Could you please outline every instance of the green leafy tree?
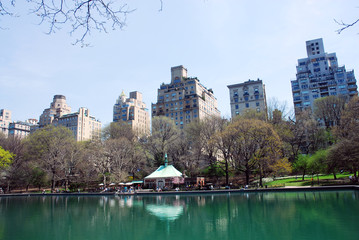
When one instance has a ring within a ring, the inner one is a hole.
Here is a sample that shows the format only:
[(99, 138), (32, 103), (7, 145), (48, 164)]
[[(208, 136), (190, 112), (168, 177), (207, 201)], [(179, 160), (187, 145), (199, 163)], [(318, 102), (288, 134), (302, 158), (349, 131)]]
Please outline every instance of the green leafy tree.
[(295, 161), (292, 166), (293, 166), (293, 171), (300, 172), (302, 173), (302, 180), (304, 181), (305, 174), (308, 172), (309, 168), (309, 160), (310, 156), (306, 154), (301, 154), (299, 155), (298, 155), (296, 160)]
[(4, 150), (0, 145), (0, 170), (3, 169), (5, 169), (9, 167), (12, 162), (12, 161), (14, 157), (14, 153), (13, 155), (11, 152)]
[(310, 157), (308, 161), (308, 168), (312, 175), (317, 175), (318, 183), (319, 185), (319, 173), (322, 173), (326, 171), (327, 152), (326, 150), (319, 150), (316, 152), (311, 156)]

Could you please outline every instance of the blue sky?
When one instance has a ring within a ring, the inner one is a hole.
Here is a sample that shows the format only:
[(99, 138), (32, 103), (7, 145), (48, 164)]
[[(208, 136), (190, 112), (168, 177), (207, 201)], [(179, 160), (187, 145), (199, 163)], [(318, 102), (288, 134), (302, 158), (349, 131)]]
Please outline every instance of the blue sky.
[(21, 16), (16, 18), (0, 17), (0, 26), (7, 29), (0, 30), (0, 109), (4, 108), (12, 111), (12, 119), (16, 121), (39, 117), (44, 109), (49, 107), (54, 95), (59, 94), (65, 95), (74, 113), (80, 107), (88, 107), (91, 114), (106, 124), (112, 121), (112, 110), (115, 102), (123, 89), (127, 95), (131, 91), (139, 91), (143, 93), (145, 102), (150, 110), (151, 103), (156, 101), (157, 90), (161, 83), (170, 81), (170, 70), (171, 66), (184, 65), (188, 70), (188, 75), (198, 77), (202, 84), (214, 90), (222, 116), (229, 118), (230, 114), (228, 85), (259, 78), (263, 80), (266, 86), (267, 100), (274, 97), (292, 107), (290, 80), (295, 78), (297, 59), (306, 57), (305, 41), (323, 37), (326, 52), (336, 52), (340, 65), (346, 65), (346, 69), (354, 69), (358, 79), (359, 63), (359, 24), (339, 35), (334, 31), (339, 28), (334, 19), (350, 22), (359, 18), (359, 1), (317, 0), (293, 0), (289, 1), (277, 0), (255, 0), (251, 1), (231, 0), (163, 0), (163, 10), (159, 12), (160, 0), (131, 0), (128, 5), (136, 10), (127, 17), (127, 25), (123, 30), (111, 31), (107, 34), (93, 32), (86, 40), (91, 43), (91, 47), (72, 46), (75, 39), (68, 34), (68, 28), (51, 35), (45, 34), (47, 26), (37, 26), (38, 20), (35, 16), (26, 14), (26, 4), (17, 0), (17, 10)]

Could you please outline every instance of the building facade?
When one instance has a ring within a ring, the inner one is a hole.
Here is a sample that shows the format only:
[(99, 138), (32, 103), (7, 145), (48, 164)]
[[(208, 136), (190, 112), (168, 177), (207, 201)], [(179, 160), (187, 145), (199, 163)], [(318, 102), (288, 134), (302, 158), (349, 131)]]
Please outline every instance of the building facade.
[(158, 88), (157, 103), (152, 103), (152, 117), (159, 116), (165, 116), (171, 118), (180, 128), (194, 120), (203, 119), (209, 116), (220, 116), (220, 112), (218, 108), (217, 100), (214, 95), (212, 89), (208, 89), (201, 84), (198, 78), (194, 77), (187, 77), (187, 69), (181, 65), (171, 68), (171, 83), (168, 84), (162, 83), (159, 89)]
[(11, 122), (11, 111), (9, 110), (4, 109), (0, 109), (0, 133), (5, 134), (3, 135), (8, 136), (9, 130), (9, 125)]
[(142, 93), (135, 91), (131, 93), (128, 99), (123, 91), (117, 100), (113, 108), (113, 121), (118, 122), (122, 121), (127, 123), (131, 126), (133, 130), (138, 136), (145, 135), (150, 135), (150, 118), (148, 110), (145, 104), (142, 99)]
[(229, 88), (230, 97), (231, 115), (232, 119), (237, 116), (245, 112), (246, 110), (253, 109), (258, 112), (263, 112), (267, 115), (267, 106), (266, 99), (265, 86), (262, 80), (256, 79), (258, 80), (249, 80), (243, 83), (235, 84), (226, 86)]
[(89, 109), (81, 107), (78, 112), (63, 115), (60, 117), (55, 119), (52, 123), (56, 126), (63, 126), (71, 130), (74, 136), (77, 141), (85, 141), (93, 139), (100, 138), (101, 136), (101, 122), (89, 114)]
[(349, 98), (358, 94), (356, 79), (354, 75), (354, 70), (347, 71), (344, 66), (339, 66), (336, 53), (326, 53), (324, 50), (323, 40), (321, 38), (312, 40), (306, 42), (307, 58), (298, 59), (296, 79), (291, 81), (293, 100), (296, 115), (304, 109), (313, 109), (313, 104), (316, 99), (332, 95), (345, 97), (348, 101)]
[(9, 124), (9, 136), (17, 137), (22, 139), (26, 137), (30, 134), (31, 128), (31, 127), (33, 124), (28, 121), (23, 122), (21, 121), (16, 121), (18, 122), (13, 122)]
[(66, 101), (66, 97), (62, 95), (55, 95), (53, 99), (53, 101), (50, 105), (50, 108), (45, 109), (40, 117), (39, 122), (39, 126), (40, 128), (50, 124), (57, 118), (61, 117), (63, 115), (72, 113), (71, 112), (71, 107), (67, 105)]

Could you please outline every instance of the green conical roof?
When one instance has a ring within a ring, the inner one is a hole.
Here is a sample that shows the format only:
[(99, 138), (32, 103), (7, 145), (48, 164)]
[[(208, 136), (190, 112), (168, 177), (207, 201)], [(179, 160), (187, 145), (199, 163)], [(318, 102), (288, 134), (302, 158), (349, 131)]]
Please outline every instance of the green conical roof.
[(182, 177), (182, 173), (175, 168), (174, 166), (170, 165), (164, 166), (166, 165), (161, 165), (158, 169), (148, 176), (144, 178), (146, 179), (155, 178), (165, 178), (178, 177)]

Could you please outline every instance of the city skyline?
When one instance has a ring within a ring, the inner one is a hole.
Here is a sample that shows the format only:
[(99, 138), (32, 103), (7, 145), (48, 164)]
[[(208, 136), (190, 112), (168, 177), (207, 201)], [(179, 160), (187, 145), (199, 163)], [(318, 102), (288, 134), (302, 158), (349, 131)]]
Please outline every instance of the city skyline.
[(30, 118), (38, 119), (44, 109), (48, 107), (48, 101), (55, 95), (60, 94), (66, 96), (68, 104), (75, 110), (85, 106), (105, 125), (112, 121), (113, 105), (123, 90), (127, 92), (138, 91), (142, 93), (147, 107), (156, 102), (158, 85), (171, 79), (170, 67), (182, 65), (189, 69), (188, 76), (197, 77), (204, 86), (212, 88), (218, 101), (218, 107), (223, 117), (231, 118), (228, 85), (242, 83), (250, 79), (261, 79), (266, 87), (267, 101), (274, 97), (281, 101), (286, 101), (289, 107), (294, 108), (290, 82), (296, 77), (297, 59), (306, 57), (305, 41), (323, 37), (325, 50), (329, 53), (335, 52), (339, 60), (339, 66), (345, 65), (348, 70), (358, 71), (359, 62), (357, 45), (359, 28), (355, 26), (338, 35), (335, 31), (339, 28), (333, 19), (349, 22), (356, 20), (358, 3), (354, 1), (343, 2), (318, 0), (312, 1), (269, 2), (263, 1), (247, 2), (229, 1), (214, 1), (163, 1), (163, 10), (159, 12), (160, 4), (156, 1), (141, 2), (133, 1), (130, 6), (137, 10), (128, 15), (127, 25), (124, 30), (111, 31), (107, 34), (94, 32), (87, 40), (93, 46), (82, 48), (71, 44), (76, 40), (70, 37), (65, 29), (52, 35), (45, 35), (46, 27), (37, 25), (38, 19), (25, 14), (18, 18), (1, 17), (0, 25), (5, 30), (0, 30), (0, 38), (2, 39), (0, 63), (0, 108), (11, 110), (13, 121), (23, 121)]

